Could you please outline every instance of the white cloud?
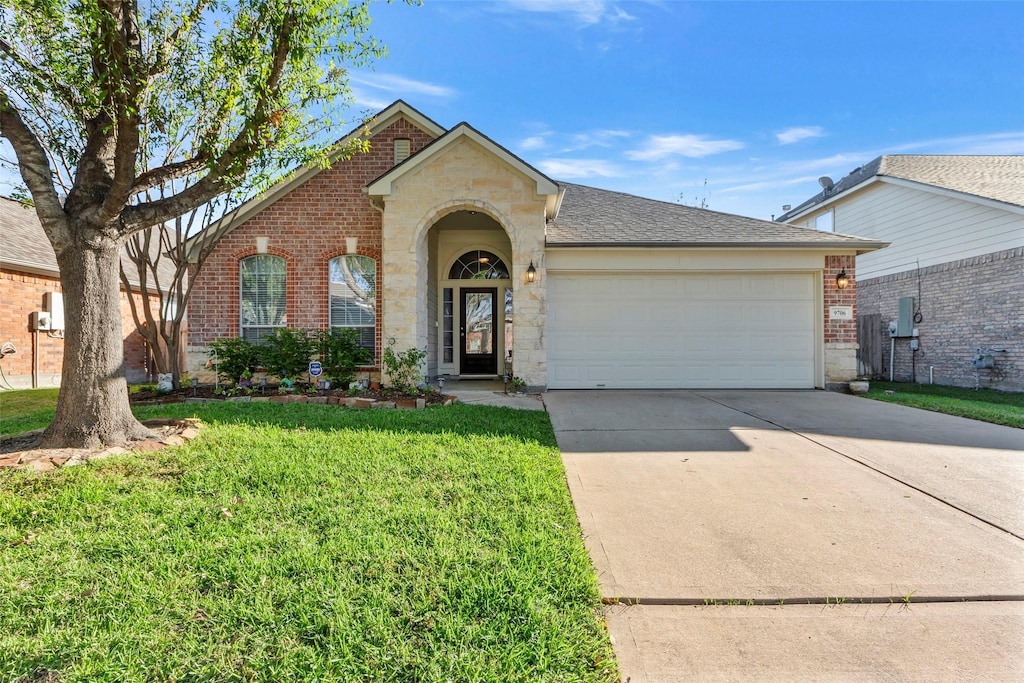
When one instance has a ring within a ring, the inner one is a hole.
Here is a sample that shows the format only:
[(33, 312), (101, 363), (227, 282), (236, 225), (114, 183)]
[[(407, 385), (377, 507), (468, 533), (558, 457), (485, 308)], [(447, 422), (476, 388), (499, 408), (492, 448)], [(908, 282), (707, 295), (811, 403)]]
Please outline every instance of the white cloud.
[(1024, 131), (1010, 131), (1012, 132), (958, 136), (908, 143), (888, 148), (883, 153), (894, 153), (916, 151), (924, 153), (941, 154), (964, 154), (1001, 155), (1024, 154)]
[(498, 3), (497, 6), (507, 9), (538, 13), (555, 13), (571, 15), (581, 26), (588, 26), (604, 22), (615, 24), (636, 19), (615, 3), (607, 0), (507, 0), (503, 3)]
[(413, 95), (436, 98), (450, 98), (457, 94), (453, 88), (423, 81), (419, 81), (396, 75), (373, 73), (350, 74), (350, 80), (353, 85), (396, 94), (399, 98), (406, 98)]
[(807, 139), (815, 138), (824, 136), (825, 132), (823, 128), (819, 126), (807, 126), (803, 127), (791, 127), (775, 134), (780, 145), (785, 145), (792, 144)]
[(353, 87), (353, 94), (354, 104), (359, 108), (377, 111), (383, 110), (395, 100), (391, 99), (383, 99), (367, 93), (356, 87)]
[(522, 140), (519, 144), (519, 149), (526, 151), (530, 151), (540, 149), (546, 146), (547, 142), (543, 135), (535, 135)]
[(574, 134), (567, 136), (564, 151), (576, 151), (586, 149), (592, 147), (611, 147), (617, 142), (622, 139), (630, 137), (630, 133), (626, 131), (610, 129), (599, 129), (597, 130)]
[(655, 161), (674, 156), (681, 156), (693, 158), (699, 158), (711, 155), (743, 148), (744, 144), (740, 141), (724, 139), (715, 140), (703, 135), (683, 134), (685, 135), (653, 135), (649, 137), (645, 146), (641, 149), (630, 151), (626, 153), (627, 158), (637, 161)]
[(624, 175), (622, 171), (612, 163), (604, 160), (594, 159), (547, 159), (536, 165), (545, 174), (554, 178), (571, 179), (577, 179), (597, 177), (610, 178)]
[(773, 189), (788, 187), (801, 184), (810, 184), (815, 183), (817, 176), (805, 176), (801, 177), (789, 177), (769, 179), (763, 181), (744, 184), (726, 187), (720, 190), (724, 193), (733, 193), (756, 192)]

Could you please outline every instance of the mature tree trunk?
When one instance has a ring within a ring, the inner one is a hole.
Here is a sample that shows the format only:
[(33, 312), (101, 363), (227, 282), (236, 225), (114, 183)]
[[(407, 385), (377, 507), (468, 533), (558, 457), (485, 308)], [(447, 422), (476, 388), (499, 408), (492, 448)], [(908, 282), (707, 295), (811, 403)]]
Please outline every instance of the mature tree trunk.
[(91, 447), (123, 443), (152, 436), (150, 432), (136, 420), (130, 409), (125, 376), (119, 277), (121, 243), (90, 230), (89, 243), (71, 245), (57, 254), (65, 306), (66, 333), (61, 386), (55, 418), (43, 436), (43, 447)]

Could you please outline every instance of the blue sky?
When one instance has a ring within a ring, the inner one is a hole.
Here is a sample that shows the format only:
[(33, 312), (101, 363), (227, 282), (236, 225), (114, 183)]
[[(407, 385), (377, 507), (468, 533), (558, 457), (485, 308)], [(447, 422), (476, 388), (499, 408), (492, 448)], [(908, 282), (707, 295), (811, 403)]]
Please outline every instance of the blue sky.
[(446, 128), (465, 121), (555, 179), (692, 204), (705, 197), (711, 209), (766, 218), (817, 193), (819, 176), (838, 178), (882, 153), (1024, 154), (1024, 2), (942, 2), (702, 2), (586, 0), (507, 0), (503, 2), (426, 0), (422, 6), (375, 4), (373, 33), (389, 47), (389, 56), (372, 70), (351, 74), (358, 106), (376, 110), (401, 97)]
[[(371, 70), (351, 73), (357, 111), (381, 109), (400, 97), (447, 128), (464, 120), (554, 179), (697, 205), (704, 198), (711, 209), (769, 219), (818, 192), (817, 178), (827, 174), (835, 180), (883, 153), (1024, 154), (1024, 2), (687, 2), (668, 0), (424, 0), (423, 6), (378, 2), (371, 7), (374, 35), (388, 45), (389, 55)], [(15, 184), (0, 175), (0, 193), (7, 194)]]

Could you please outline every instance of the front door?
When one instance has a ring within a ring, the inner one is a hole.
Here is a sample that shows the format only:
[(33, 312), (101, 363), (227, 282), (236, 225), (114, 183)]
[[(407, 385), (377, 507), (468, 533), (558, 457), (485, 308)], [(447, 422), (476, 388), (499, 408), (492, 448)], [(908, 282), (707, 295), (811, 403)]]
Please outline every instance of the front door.
[(495, 303), (497, 296), (497, 288), (461, 288), (460, 340), (460, 375), (497, 375), (497, 348), (496, 329), (494, 318)]

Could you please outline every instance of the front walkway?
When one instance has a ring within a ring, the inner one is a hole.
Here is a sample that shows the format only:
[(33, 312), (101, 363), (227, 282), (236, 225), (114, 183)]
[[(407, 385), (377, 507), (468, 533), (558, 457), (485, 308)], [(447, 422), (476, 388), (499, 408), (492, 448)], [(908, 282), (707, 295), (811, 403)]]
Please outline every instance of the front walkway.
[(513, 394), (509, 386), (509, 393), (505, 393), (505, 386), (501, 379), (495, 380), (449, 380), (443, 387), (443, 394), (456, 396), (460, 403), (484, 405), (532, 410), (546, 410), (540, 394)]

